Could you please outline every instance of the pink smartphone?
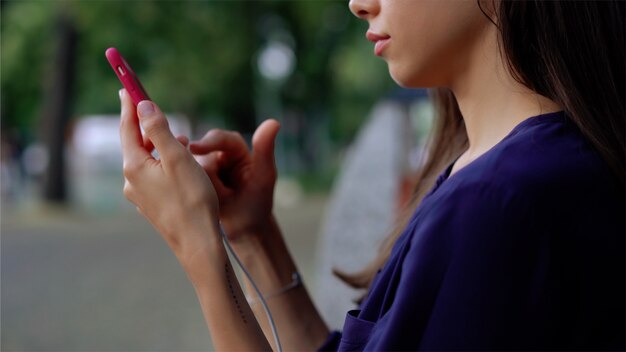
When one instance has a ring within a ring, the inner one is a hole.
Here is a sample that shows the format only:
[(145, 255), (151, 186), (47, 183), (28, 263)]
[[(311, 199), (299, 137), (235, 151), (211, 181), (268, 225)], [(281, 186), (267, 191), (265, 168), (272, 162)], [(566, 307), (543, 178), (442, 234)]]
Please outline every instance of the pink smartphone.
[(124, 87), (130, 95), (135, 106), (137, 106), (140, 101), (145, 100), (151, 100), (142, 85), (140, 81), (130, 66), (118, 51), (116, 48), (112, 47), (107, 49), (105, 53), (106, 57), (118, 78)]

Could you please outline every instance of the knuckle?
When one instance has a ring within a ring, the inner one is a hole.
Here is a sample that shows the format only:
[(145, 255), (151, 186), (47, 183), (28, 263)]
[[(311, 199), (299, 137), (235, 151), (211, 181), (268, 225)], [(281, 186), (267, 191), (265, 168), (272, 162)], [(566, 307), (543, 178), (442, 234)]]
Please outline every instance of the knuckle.
[(131, 200), (132, 198), (132, 187), (127, 181), (124, 185), (123, 190), (123, 194), (127, 199)]
[(168, 128), (167, 120), (166, 120), (160, 116), (154, 116), (156, 117), (145, 118), (143, 121), (142, 126), (145, 132), (150, 135), (153, 135), (161, 133)]
[(134, 179), (139, 172), (139, 167), (137, 164), (131, 163), (124, 163), (123, 168), (123, 173), (124, 177), (128, 180), (130, 180)]
[(237, 140), (244, 141), (244, 139), (240, 132), (236, 131), (232, 131), (230, 132), (233, 137)]
[(120, 131), (122, 131), (124, 130), (124, 126), (126, 126), (126, 122), (124, 118), (124, 114), (123, 111), (120, 115), (120, 119), (119, 126)]
[(168, 151), (167, 155), (169, 163), (174, 166), (180, 166), (185, 160), (186, 162), (186, 150), (181, 148), (170, 148), (172, 149)]
[(120, 116), (120, 120), (119, 127), (120, 133), (122, 133), (127, 129), (128, 123), (128, 118), (125, 117), (126, 114), (123, 111)]
[(219, 138), (223, 137), (225, 135), (225, 131), (223, 129), (215, 128), (208, 131), (203, 138), (203, 139), (207, 139), (207, 140)]

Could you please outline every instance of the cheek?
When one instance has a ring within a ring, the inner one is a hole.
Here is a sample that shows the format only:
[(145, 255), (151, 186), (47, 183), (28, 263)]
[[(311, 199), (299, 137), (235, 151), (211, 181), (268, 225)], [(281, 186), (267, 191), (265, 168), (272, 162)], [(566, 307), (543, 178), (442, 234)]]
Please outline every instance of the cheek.
[(390, 74), (393, 79), (401, 86), (409, 88), (429, 88), (444, 85), (447, 64), (440, 61), (446, 58), (438, 54), (438, 50), (434, 50), (432, 46), (415, 45), (411, 46), (402, 45), (398, 51), (387, 60)]
[[(480, 34), (485, 22), (481, 19), (482, 14), (472, 6), (472, 2), (452, 2), (439, 2), (439, 6), (430, 6), (418, 12), (405, 10), (404, 12), (391, 14), (395, 17), (393, 32), (393, 49), (390, 45), (389, 54), (386, 58), (392, 78), (400, 85), (406, 87), (421, 87), (425, 88), (447, 85), (450, 80), (463, 66), (467, 61), (473, 46)], [(435, 4), (427, 0), (427, 4)]]
[(425, 35), (421, 37), (397, 36), (393, 38), (394, 47), (388, 47), (391, 49), (385, 58), (388, 64), (389, 71), (392, 78), (401, 86), (409, 88), (426, 88), (440, 86), (444, 84), (445, 78), (447, 76), (446, 69), (449, 65), (447, 62), (451, 54), (446, 54), (446, 47), (441, 45), (442, 43), (431, 36)]

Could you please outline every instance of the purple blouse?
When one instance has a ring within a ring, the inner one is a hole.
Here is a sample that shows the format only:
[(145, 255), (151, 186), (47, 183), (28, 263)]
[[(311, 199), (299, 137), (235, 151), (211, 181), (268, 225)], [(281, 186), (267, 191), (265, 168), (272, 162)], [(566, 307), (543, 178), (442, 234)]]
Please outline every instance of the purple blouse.
[(320, 350), (356, 351), (439, 350), (625, 349), (625, 197), (605, 162), (562, 111), (532, 117), (519, 124), (496, 146), (450, 177), (451, 164), (445, 171), (414, 213), (407, 227), (396, 243), (388, 261), (377, 275), (361, 308), (347, 312), (343, 333), (333, 332)]

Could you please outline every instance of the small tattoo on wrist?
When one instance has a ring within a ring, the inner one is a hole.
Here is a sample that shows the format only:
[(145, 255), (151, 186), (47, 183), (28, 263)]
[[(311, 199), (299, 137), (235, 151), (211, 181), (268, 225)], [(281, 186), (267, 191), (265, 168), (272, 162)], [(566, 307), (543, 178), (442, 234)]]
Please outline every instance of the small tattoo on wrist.
[(227, 283), (230, 290), (230, 292), (236, 304), (238, 310), (244, 323), (247, 324), (247, 320), (236, 295), (231, 281), (231, 277), (230, 275), (231, 271), (229, 269), (229, 265), (227, 262), (225, 265), (225, 271)]

